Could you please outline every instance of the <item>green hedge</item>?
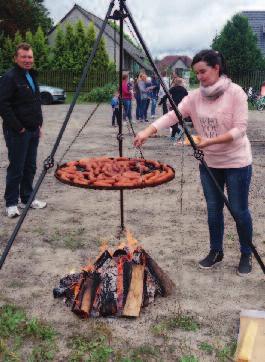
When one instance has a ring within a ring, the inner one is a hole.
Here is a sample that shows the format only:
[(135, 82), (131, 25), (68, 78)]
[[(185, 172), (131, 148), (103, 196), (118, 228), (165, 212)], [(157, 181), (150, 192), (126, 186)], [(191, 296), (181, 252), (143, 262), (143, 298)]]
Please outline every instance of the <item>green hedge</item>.
[(84, 101), (93, 102), (98, 102), (96, 103), (103, 102), (110, 102), (113, 95), (117, 89), (117, 85), (110, 83), (108, 84), (107, 84), (103, 87), (98, 87), (94, 88), (88, 93), (82, 96), (82, 100)]

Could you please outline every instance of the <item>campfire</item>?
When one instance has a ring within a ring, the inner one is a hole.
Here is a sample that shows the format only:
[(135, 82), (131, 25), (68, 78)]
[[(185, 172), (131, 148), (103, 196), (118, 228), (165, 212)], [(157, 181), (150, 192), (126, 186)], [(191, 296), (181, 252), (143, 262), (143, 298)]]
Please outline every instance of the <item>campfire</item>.
[(70, 274), (60, 280), (59, 286), (52, 291), (55, 298), (62, 297), (73, 312), (82, 318), (105, 316), (115, 316), (138, 317), (140, 313), (141, 307), (145, 307), (154, 301), (154, 298), (159, 295), (165, 297), (173, 293), (175, 286), (166, 274), (151, 257), (138, 243), (128, 231), (127, 234), (127, 240), (123, 243), (113, 252), (105, 246), (94, 263), (83, 268), (80, 273)]

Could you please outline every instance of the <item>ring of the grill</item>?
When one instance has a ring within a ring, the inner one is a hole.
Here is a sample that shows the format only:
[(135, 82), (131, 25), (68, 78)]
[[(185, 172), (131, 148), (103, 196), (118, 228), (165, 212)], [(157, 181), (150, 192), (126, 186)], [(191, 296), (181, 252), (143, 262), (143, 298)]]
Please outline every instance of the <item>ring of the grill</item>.
[[(157, 161), (154, 162), (159, 163), (159, 167), (154, 166), (151, 162), (145, 161), (144, 165), (148, 167), (148, 171), (145, 171), (139, 174), (139, 176), (143, 176), (156, 170), (158, 170), (162, 173), (165, 167), (169, 168), (172, 172), (168, 174), (167, 179), (161, 180), (156, 180), (152, 183), (147, 184), (142, 181), (142, 182), (136, 185), (128, 185), (120, 186), (122, 185), (100, 186), (91, 184), (85, 185), (79, 184), (72, 181), (63, 179), (57, 174), (58, 170), (62, 170), (66, 167), (68, 167), (67, 163), (62, 164), (57, 168), (55, 172), (55, 177), (61, 182), (73, 186), (83, 188), (103, 190), (112, 190), (135, 189), (140, 189), (148, 187), (154, 187), (168, 182), (175, 178), (175, 171), (170, 165), (164, 164)], [(86, 170), (83, 166), (76, 165), (77, 171), (81, 171), (81, 172)], [(109, 160), (111, 161), (115, 161), (115, 158), (110, 157)], [(129, 170), (134, 172), (134, 166)], [(127, 158), (128, 161), (136, 159)], [(93, 160), (97, 161), (97, 158), (89, 160), (93, 161)], [(139, 162), (143, 162), (143, 160), (139, 158)]]

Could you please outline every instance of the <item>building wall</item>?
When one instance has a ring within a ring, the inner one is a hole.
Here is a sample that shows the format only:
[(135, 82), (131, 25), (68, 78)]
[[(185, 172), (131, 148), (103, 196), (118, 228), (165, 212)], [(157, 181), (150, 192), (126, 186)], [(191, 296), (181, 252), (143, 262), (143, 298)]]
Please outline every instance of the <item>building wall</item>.
[(248, 18), (248, 20), (249, 24), (254, 32), (257, 36), (257, 43), (263, 55), (265, 56), (265, 11), (245, 11), (241, 13)]

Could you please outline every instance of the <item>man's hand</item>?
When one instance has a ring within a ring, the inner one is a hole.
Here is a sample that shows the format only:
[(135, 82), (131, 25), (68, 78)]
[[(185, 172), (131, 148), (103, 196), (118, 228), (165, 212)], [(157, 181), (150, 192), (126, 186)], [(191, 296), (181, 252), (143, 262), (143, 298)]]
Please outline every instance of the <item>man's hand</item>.
[(27, 129), (23, 128), (18, 132), (21, 134), (25, 132), (26, 130)]

